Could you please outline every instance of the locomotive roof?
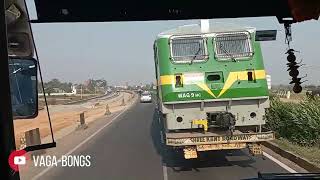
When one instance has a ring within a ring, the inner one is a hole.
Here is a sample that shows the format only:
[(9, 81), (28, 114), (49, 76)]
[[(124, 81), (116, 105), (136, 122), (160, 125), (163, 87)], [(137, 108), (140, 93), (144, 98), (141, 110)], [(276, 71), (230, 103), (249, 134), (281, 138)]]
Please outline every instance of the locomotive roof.
[(219, 23), (210, 23), (209, 27), (209, 31), (204, 33), (204, 32), (201, 31), (201, 28), (199, 24), (195, 24), (180, 26), (176, 28), (165, 31), (159, 34), (158, 33), (158, 38), (164, 37), (168, 37), (174, 35), (187, 35), (185, 34), (192, 35), (207, 34), (221, 32), (225, 32), (244, 31), (248, 31), (251, 33), (255, 31), (256, 29), (253, 27), (240, 26), (235, 24)]

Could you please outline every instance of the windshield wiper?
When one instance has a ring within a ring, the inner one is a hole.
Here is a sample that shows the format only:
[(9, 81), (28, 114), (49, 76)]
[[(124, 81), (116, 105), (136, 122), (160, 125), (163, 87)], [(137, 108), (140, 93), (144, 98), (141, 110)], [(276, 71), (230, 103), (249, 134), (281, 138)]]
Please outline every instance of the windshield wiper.
[(199, 43), (199, 47), (198, 50), (195, 54), (193, 58), (191, 59), (190, 64), (190, 65), (193, 64), (194, 59), (195, 60), (201, 49), (200, 45)]
[(16, 74), (20, 72), (20, 73), (26, 71), (30, 70), (31, 69), (36, 67), (34, 66), (30, 66), (28, 67), (23, 67), (25, 68), (21, 67), (19, 68), (14, 70), (10, 75)]
[(20, 68), (18, 69), (13, 71), (11, 74), (15, 74), (23, 70), (24, 69)]
[(224, 51), (224, 53), (230, 57), (233, 62), (236, 62), (236, 60), (230, 53), (226, 51), (222, 45), (223, 44), (220, 44), (220, 48)]

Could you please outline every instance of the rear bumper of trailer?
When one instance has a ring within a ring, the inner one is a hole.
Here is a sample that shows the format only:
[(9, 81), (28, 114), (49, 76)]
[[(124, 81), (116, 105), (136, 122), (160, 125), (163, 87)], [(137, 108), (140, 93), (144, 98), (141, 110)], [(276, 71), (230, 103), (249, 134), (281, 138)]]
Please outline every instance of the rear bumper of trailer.
[(190, 132), (174, 133), (168, 132), (170, 133), (166, 133), (166, 144), (169, 146), (182, 146), (199, 145), (216, 144), (237, 143), (243, 142), (246, 143), (253, 143), (258, 142), (269, 141), (275, 139), (275, 135), (273, 131), (260, 132), (256, 132), (244, 133), (240, 131), (236, 131), (231, 135), (227, 135), (226, 132), (220, 131), (222, 132), (207, 132), (203, 133), (199, 132)]
[(238, 131), (235, 131), (233, 135), (228, 135), (224, 132), (216, 132), (214, 133), (210, 132), (202, 133), (198, 132), (192, 133), (191, 132), (185, 133), (166, 133), (166, 145), (176, 148), (182, 148), (184, 152), (184, 157), (187, 159), (197, 158), (197, 152), (202, 151), (220, 150), (231, 149), (238, 149), (249, 148), (250, 153), (254, 155), (262, 154), (261, 146), (261, 142), (273, 140), (275, 139), (275, 135), (273, 131), (259, 132), (254, 132), (246, 133)]

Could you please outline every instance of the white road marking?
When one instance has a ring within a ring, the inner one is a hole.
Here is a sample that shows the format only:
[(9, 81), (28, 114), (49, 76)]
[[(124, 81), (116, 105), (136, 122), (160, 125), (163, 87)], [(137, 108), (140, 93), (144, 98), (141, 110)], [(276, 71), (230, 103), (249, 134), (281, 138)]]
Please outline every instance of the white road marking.
[[(112, 119), (109, 122), (99, 129), (94, 133), (88, 137), (83, 141), (76, 146), (64, 155), (62, 156), (67, 156), (71, 154), (79, 148), (90, 140), (99, 133), (106, 127), (108, 126), (116, 119), (125, 112), (126, 112), (129, 107), (132, 107), (130, 106), (127, 107), (121, 112)], [(49, 166), (31, 179), (35, 180), (41, 177), (42, 176), (54, 167), (55, 166)], [(60, 159), (57, 161), (61, 161), (61, 157)]]
[(164, 164), (162, 167), (163, 167), (163, 178), (164, 180), (168, 180), (168, 175), (167, 168)]
[(291, 173), (296, 173), (298, 172), (294, 170), (285, 164), (281, 162), (272, 156), (265, 152), (263, 152), (264, 157), (265, 156), (280, 166)]

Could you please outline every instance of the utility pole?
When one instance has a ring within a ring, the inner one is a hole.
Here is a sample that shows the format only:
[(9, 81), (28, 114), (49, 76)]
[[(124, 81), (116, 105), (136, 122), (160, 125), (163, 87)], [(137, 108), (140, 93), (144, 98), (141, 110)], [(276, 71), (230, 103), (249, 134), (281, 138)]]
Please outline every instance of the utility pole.
[(83, 96), (83, 92), (82, 83), (81, 85), (81, 100)]
[(5, 8), (5, 0), (0, 0), (0, 60), (1, 58), (0, 65), (0, 82), (1, 86), (0, 91), (0, 97), (1, 101), (0, 106), (0, 146), (1, 150), (0, 157), (0, 162), (1, 166), (0, 171), (0, 179), (9, 180), (19, 180), (20, 178), (18, 172), (14, 173), (13, 174), (7, 159), (12, 151), (16, 150), (15, 143), (14, 130), (12, 113), (11, 96), (10, 89), (8, 57), (7, 29), (6, 25)]

